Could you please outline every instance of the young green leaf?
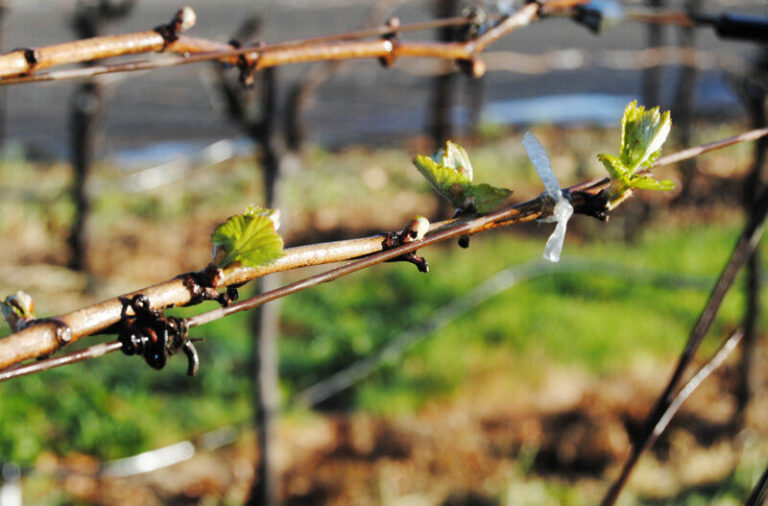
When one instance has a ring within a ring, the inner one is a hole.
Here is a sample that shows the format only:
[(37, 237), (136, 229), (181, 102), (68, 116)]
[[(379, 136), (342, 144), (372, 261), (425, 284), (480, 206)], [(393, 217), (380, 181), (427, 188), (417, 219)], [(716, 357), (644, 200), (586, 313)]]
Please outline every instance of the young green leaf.
[(603, 164), (609, 174), (611, 179), (627, 184), (628, 182), (628, 177), (631, 173), (622, 163), (618, 157), (607, 153), (602, 153), (597, 155), (598, 160)]
[(279, 212), (251, 206), (244, 214), (233, 216), (215, 230), (211, 237), (213, 246), (213, 261), (218, 268), (225, 268), (236, 263), (248, 267), (257, 267), (270, 264), (279, 258), (283, 256), (283, 239), (276, 231), (276, 224), (279, 225)]
[(630, 177), (629, 186), (632, 188), (652, 190), (670, 191), (674, 189), (675, 185), (672, 181), (666, 180), (659, 181), (649, 174), (632, 174)]
[(668, 180), (658, 181), (649, 173), (639, 173), (639, 171), (650, 168), (661, 153), (661, 147), (667, 138), (671, 128), (671, 122), (669, 110), (661, 114), (658, 107), (647, 110), (633, 101), (625, 108), (622, 124), (620, 156), (603, 153), (598, 155), (599, 160), (607, 170), (612, 180), (608, 198), (608, 209), (612, 208), (630, 195), (632, 189), (669, 190), (674, 189), (675, 184)]
[(485, 184), (472, 185), (473, 170), (470, 160), (465, 150), (457, 144), (447, 140), (445, 148), (441, 148), (431, 157), (420, 155), (416, 156), (413, 160), (414, 165), (425, 177), (437, 192), (449, 199), (453, 207), (465, 211), (474, 210), (481, 213), (493, 211), (508, 198), (512, 191)]
[(281, 217), (280, 210), (275, 210), (262, 207), (251, 204), (249, 206), (244, 214), (252, 216), (263, 216), (269, 218), (273, 223), (275, 231), (280, 228), (281, 221)]
[(508, 199), (513, 192), (507, 189), (495, 187), (484, 183), (476, 185), (472, 185), (469, 189), (467, 194), (476, 211), (480, 213), (488, 213), (495, 210)]
[(642, 106), (637, 107), (637, 101), (632, 101), (626, 108), (623, 116), (620, 158), (623, 165), (633, 172), (640, 166), (645, 168), (650, 167), (660, 154), (662, 145), (666, 140), (671, 128), (670, 111), (665, 111), (662, 115), (657, 107), (647, 110)]
[(450, 141), (446, 141), (446, 147), (439, 150), (431, 157), (422, 155), (417, 156), (412, 160), (415, 166), (429, 182), (437, 192), (449, 199), (454, 207), (460, 208), (464, 206), (465, 194), (471, 186), (473, 172), (471, 164), (465, 150)]

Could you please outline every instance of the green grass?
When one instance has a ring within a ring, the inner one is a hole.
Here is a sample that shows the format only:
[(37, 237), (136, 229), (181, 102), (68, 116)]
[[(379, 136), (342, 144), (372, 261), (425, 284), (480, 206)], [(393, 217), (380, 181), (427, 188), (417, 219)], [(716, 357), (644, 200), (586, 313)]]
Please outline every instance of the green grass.
[[(420, 365), (410, 369), (399, 363), (385, 364), (349, 396), (358, 396), (348, 403), (386, 413), (391, 398), (400, 410), (404, 406), (415, 407), (432, 395), (443, 393), (458, 385), (471, 370), (480, 369), (489, 355), (508, 354), (512, 357), (544, 357), (557, 363), (582, 366), (595, 374), (615, 374), (639, 356), (665, 357), (678, 352), (707, 297), (707, 290), (666, 286), (656, 277), (627, 279), (602, 273), (596, 272), (550, 273), (525, 281), (493, 297), (418, 344), (404, 358), (416, 357)], [(284, 319), (292, 334), (284, 337), (281, 348), (282, 375), (290, 393), (297, 386), (306, 386), (377, 349), (401, 331), (408, 328), (501, 269), (540, 257), (542, 239), (498, 234), (491, 237), (476, 238), (468, 251), (455, 248), (425, 251), (433, 267), (427, 277), (404, 265), (373, 269), (349, 279), (294, 296), (285, 303)], [(650, 232), (639, 244), (629, 246), (622, 243), (594, 243), (582, 247), (566, 242), (565, 259), (580, 257), (642, 269), (694, 276), (712, 276), (711, 283), (727, 257), (737, 234), (735, 228), (718, 226), (707, 229)], [(739, 320), (742, 296), (736, 290), (726, 301), (712, 335), (718, 336)]]

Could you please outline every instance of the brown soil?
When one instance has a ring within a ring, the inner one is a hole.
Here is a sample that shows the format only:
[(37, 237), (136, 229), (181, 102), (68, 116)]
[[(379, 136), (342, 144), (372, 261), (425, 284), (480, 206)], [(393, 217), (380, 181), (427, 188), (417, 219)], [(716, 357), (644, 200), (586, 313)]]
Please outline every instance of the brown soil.
[[(284, 505), (428, 504), (465, 505), (536, 503), (554, 500), (540, 494), (541, 485), (575, 488), (584, 503), (596, 503), (624, 459), (632, 439), (638, 435), (645, 415), (669, 375), (669, 366), (638, 361), (630, 371), (611, 378), (593, 378), (577, 370), (549, 369), (523, 385), (511, 383), (509, 371), (486, 371), (468, 383), (459, 395), (432, 401), (413, 415), (385, 419), (367, 414), (310, 414), (286, 417), (280, 425), (278, 463), (281, 473), (279, 493)], [(652, 452), (643, 457), (630, 482), (630, 492), (643, 497), (661, 499), (720, 483), (732, 473), (744, 453), (744, 437), (735, 437), (731, 423), (735, 413), (733, 370), (727, 368), (705, 382), (684, 407)], [(61, 477), (57, 484), (77, 499), (100, 504), (198, 504), (206, 500), (241, 502), (247, 495), (257, 455), (252, 433), (245, 433), (233, 445), (213, 452), (201, 452), (187, 462), (151, 473), (120, 479), (97, 479), (98, 463), (89, 457), (74, 455), (58, 460), (51, 456), (40, 459), (36, 470)], [(768, 395), (763, 394), (752, 403), (746, 422), (752, 433), (768, 434)], [(768, 350), (761, 350), (761, 360), (765, 362)]]

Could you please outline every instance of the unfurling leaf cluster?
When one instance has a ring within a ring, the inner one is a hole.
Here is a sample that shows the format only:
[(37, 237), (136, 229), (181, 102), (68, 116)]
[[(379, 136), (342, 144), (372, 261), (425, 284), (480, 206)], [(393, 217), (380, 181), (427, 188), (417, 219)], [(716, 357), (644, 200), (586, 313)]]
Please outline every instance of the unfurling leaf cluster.
[(507, 200), (512, 193), (511, 190), (495, 187), (484, 183), (480, 184), (473, 184), (473, 169), (466, 151), (457, 144), (447, 140), (446, 145), (431, 156), (418, 155), (413, 160), (414, 165), (430, 183), (437, 192), (449, 199), (454, 208), (463, 212), (470, 212), (474, 211), (482, 213), (492, 212)]
[(659, 106), (648, 110), (633, 101), (625, 109), (622, 123), (621, 146), (619, 156), (603, 153), (598, 155), (598, 159), (603, 163), (612, 180), (608, 197), (610, 210), (631, 194), (631, 189), (668, 190), (674, 189), (675, 184), (668, 180), (658, 181), (650, 174), (642, 171), (649, 169), (660, 155), (662, 146), (666, 140), (671, 128), (671, 120), (669, 111), (660, 114)]
[(280, 216), (279, 211), (258, 207), (250, 206), (245, 213), (231, 217), (224, 223), (218, 226), (211, 236), (212, 246), (213, 263), (219, 268), (224, 268), (237, 264), (248, 267), (256, 267), (268, 265), (283, 256), (283, 238), (277, 233), (280, 223)]

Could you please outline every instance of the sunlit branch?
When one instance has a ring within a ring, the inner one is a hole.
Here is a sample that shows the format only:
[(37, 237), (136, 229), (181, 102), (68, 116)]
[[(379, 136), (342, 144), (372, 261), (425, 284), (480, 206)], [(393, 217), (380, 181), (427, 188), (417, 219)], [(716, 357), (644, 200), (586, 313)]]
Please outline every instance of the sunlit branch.
[[(387, 58), (391, 61), (401, 57), (416, 57), (461, 60), (472, 60), (487, 47), (515, 29), (527, 25), (536, 19), (539, 8), (537, 4), (529, 4), (507, 17), (476, 39), (464, 42), (440, 43), (390, 40), (386, 35), (446, 26), (457, 26), (469, 24), (469, 18), (455, 17), (426, 22), (401, 25), (396, 28), (385, 26), (345, 33), (244, 48), (235, 48), (228, 44), (178, 34), (173, 41), (166, 40), (158, 29), (128, 34), (100, 37), (50, 46), (17, 50), (0, 56), (0, 85), (88, 77), (108, 73), (144, 70), (214, 60), (237, 64), (242, 58), (250, 70), (256, 71), (270, 67), (295, 63), (366, 58)], [(74, 69), (37, 73), (51, 67), (124, 55), (154, 52), (174, 53), (181, 56), (176, 59), (149, 60), (97, 66), (91, 69)], [(550, 9), (569, 8), (586, 0), (569, 0), (565, 2), (552, 3)], [(383, 37), (376, 40), (360, 40), (375, 36)]]
[[(58, 326), (64, 323), (71, 331), (73, 341), (101, 332), (119, 321), (123, 303), (116, 297), (57, 317), (57, 323), (42, 322), (0, 339), (0, 370), (55, 351), (60, 347), (56, 332)], [(288, 248), (284, 256), (271, 265), (258, 268), (235, 267), (224, 269), (218, 279), (215, 288), (241, 284), (271, 273), (350, 260), (381, 252), (386, 234), (369, 237)], [(467, 227), (457, 234), (477, 233), (493, 228), (510, 225), (523, 220), (536, 220), (549, 210), (540, 199), (536, 199), (480, 218), (467, 217), (430, 224), (430, 233), (424, 243), (411, 243), (403, 247), (402, 252), (410, 251), (454, 236), (455, 229), (450, 227)], [(121, 296), (125, 298), (141, 293), (147, 296), (153, 308), (164, 308), (189, 304), (193, 295), (180, 277)], [(595, 210), (588, 206), (610, 182), (608, 177), (575, 185), (567, 189), (571, 195), (576, 212), (589, 214)], [(768, 133), (761, 129), (713, 143), (706, 144), (708, 150), (754, 139)], [(680, 159), (676, 153), (657, 160), (657, 166), (667, 164)], [(695, 156), (694, 150), (689, 149), (686, 156)]]

